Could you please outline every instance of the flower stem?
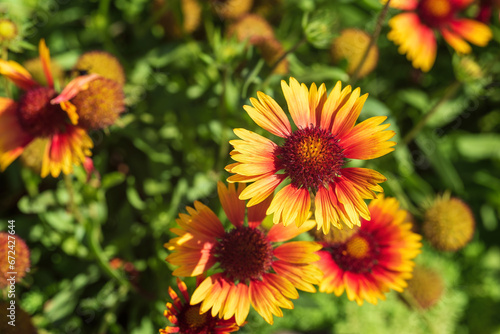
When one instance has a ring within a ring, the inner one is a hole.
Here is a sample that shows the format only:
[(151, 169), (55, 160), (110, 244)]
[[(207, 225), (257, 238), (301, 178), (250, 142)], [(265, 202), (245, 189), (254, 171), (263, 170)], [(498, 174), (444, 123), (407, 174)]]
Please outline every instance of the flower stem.
[(384, 20), (389, 8), (390, 0), (388, 0), (379, 15), (377, 21), (375, 29), (373, 33), (370, 37), (370, 42), (368, 46), (364, 52), (360, 62), (356, 68), (351, 78), (351, 85), (355, 84), (359, 78), (359, 74), (362, 68), (368, 57), (369, 53), (371, 49), (376, 43), (380, 34)]
[(68, 209), (73, 215), (78, 223), (85, 227), (87, 241), (91, 254), (93, 255), (102, 271), (109, 277), (117, 281), (122, 286), (129, 288), (133, 288), (129, 281), (124, 278), (118, 271), (111, 268), (109, 264), (109, 259), (107, 259), (101, 246), (99, 240), (99, 238), (102, 232), (97, 219), (84, 219), (78, 206), (76, 205), (74, 193), (74, 189), (71, 176), (64, 174), (64, 181), (69, 197)]
[(421, 130), (425, 125), (432, 115), (438, 110), (441, 105), (452, 97), (458, 90), (461, 86), (461, 83), (455, 80), (448, 88), (444, 94), (439, 100), (423, 117), (407, 134), (404, 138), (403, 141), (406, 145), (410, 143)]
[(399, 294), (399, 295), (407, 304), (413, 311), (417, 312), (421, 319), (422, 319), (429, 330), (429, 333), (433, 334), (437, 334), (437, 332), (433, 324), (424, 312), (422, 312), (422, 309), (417, 302), (413, 296), (411, 295), (406, 291), (403, 292)]

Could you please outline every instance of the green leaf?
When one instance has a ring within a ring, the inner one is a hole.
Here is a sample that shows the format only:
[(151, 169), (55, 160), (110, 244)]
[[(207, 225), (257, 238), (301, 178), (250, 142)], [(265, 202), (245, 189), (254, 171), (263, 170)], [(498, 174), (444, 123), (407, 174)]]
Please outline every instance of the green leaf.
[(458, 151), (464, 156), (470, 159), (475, 160), (493, 158), (500, 159), (500, 135), (491, 133), (492, 134), (466, 134), (462, 135), (458, 138), (456, 142)]
[(398, 92), (398, 95), (401, 100), (421, 111), (424, 112), (428, 110), (430, 106), (430, 100), (427, 94), (423, 91), (415, 89), (406, 89)]

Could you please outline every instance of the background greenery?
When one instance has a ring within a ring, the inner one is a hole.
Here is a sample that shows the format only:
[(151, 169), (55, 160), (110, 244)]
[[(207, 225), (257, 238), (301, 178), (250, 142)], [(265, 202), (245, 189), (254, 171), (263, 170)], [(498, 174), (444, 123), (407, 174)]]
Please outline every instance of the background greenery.
[[(25, 239), (31, 251), (31, 271), (19, 286), (18, 302), (31, 316), (40, 333), (152, 333), (169, 323), (163, 316), (168, 286), (174, 283), (163, 246), (179, 212), (199, 199), (220, 213), (216, 193), (216, 181), (229, 176), (222, 169), (230, 161), (228, 140), (234, 137), (232, 128), (241, 127), (260, 132), (241, 107), (260, 89), (284, 105), (279, 81), (293, 76), (305, 84), (325, 82), (329, 91), (338, 79), (350, 83), (345, 63), (332, 64), (328, 45), (344, 27), (357, 27), (372, 32), (382, 6), (377, 0), (349, 1), (278, 0), (268, 18), (286, 51), (303, 39), (305, 17), (328, 28), (309, 39), (288, 56), (290, 75), (274, 75), (257, 50), (227, 37), (226, 31), (231, 21), (214, 14), (209, 1), (204, 1), (200, 26), (193, 34), (170, 40), (161, 25), (162, 13), (146, 0), (46, 0), (2, 0), (0, 13), (20, 25), (20, 37), (10, 45), (8, 58), (21, 62), (37, 56), (36, 44), (44, 37), (54, 59), (68, 72), (80, 54), (92, 50), (106, 50), (119, 58), (126, 71), (127, 112), (110, 130), (92, 132), (94, 165), (101, 176), (88, 182), (82, 168), (74, 173), (71, 195), (62, 177), (42, 179), (16, 160), (0, 177), (0, 230), (6, 230), (7, 219), (16, 219), (16, 233)], [(425, 207), (436, 195), (448, 190), (471, 206), (478, 227), (471, 245), (456, 253), (439, 253), (427, 245), (417, 262), (429, 264), (443, 275), (446, 287), (440, 303), (428, 311), (415, 311), (404, 305), (395, 293), (389, 294), (387, 302), (359, 307), (344, 296), (302, 293), (294, 308), (272, 326), (252, 312), (243, 333), (274, 333), (283, 330), (316, 333), (500, 333), (500, 257), (498, 220), (500, 215), (500, 65), (498, 61), (500, 35), (498, 18), (493, 19), (494, 38), (486, 48), (474, 48), (475, 60), (484, 68), (481, 79), (455, 84), (457, 57), (447, 45), (440, 43), (435, 67), (426, 75), (414, 69), (386, 37), (388, 28), (385, 20), (378, 43), (380, 54), (376, 71), (354, 84), (370, 94), (360, 119), (387, 114), (398, 143), (394, 153), (364, 164), (381, 172), (389, 179), (383, 186), (387, 194), (395, 197), (420, 221)], [(453, 86), (457, 91), (441, 105), (412, 142), (404, 144), (402, 139)], [(114, 257), (133, 264), (134, 270), (111, 270), (109, 263)], [(171, 0), (169, 9), (180, 15), (180, 3)], [(81, 219), (71, 209), (73, 199)], [(2, 82), (0, 96), (6, 96)], [(398, 11), (389, 10), (389, 18)], [(256, 1), (255, 11), (263, 1)]]

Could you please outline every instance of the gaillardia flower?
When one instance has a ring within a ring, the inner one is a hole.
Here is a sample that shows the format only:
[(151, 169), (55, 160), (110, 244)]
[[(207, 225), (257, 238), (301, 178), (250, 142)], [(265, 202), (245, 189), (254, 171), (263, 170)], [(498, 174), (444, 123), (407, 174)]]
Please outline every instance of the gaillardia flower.
[(177, 277), (177, 284), (182, 297), (180, 297), (170, 286), (168, 291), (173, 303), (168, 302), (166, 305), (167, 310), (164, 311), (164, 316), (175, 326), (168, 326), (164, 329), (159, 330), (160, 334), (176, 333), (185, 334), (224, 334), (238, 331), (239, 327), (236, 323), (234, 317), (225, 320), (207, 313), (200, 313), (200, 304), (193, 305), (189, 304), (191, 299), (187, 290), (186, 284)]
[(395, 133), (391, 131), (384, 131), (390, 124), (380, 124), (386, 120), (385, 116), (370, 118), (355, 126), (358, 117), (368, 94), (361, 96), (359, 87), (352, 92), (350, 85), (343, 89), (339, 81), (328, 96), (324, 83), (318, 89), (313, 82), (309, 90), (305, 84), (300, 85), (294, 78), (290, 78), (290, 86), (283, 80), (282, 87), (289, 111), (297, 129), (293, 130), (287, 117), (281, 107), (270, 97), (261, 92), (257, 93), (258, 99), (250, 98), (253, 107), (243, 106), (250, 116), (260, 127), (285, 140), (279, 145), (271, 140), (245, 129), (234, 129), (235, 134), (242, 139), (229, 141), (235, 147), (230, 156), (237, 162), (226, 166), (226, 170), (236, 175), (228, 177), (229, 182), (252, 183), (240, 195), (241, 200), (249, 199), (248, 206), (256, 205), (270, 196), (279, 185), (285, 181), (291, 181), (275, 195), (266, 214), (274, 214), (273, 220), (275, 224), (282, 222), (286, 226), (294, 222), (299, 226), (307, 219), (311, 205), (311, 196), (314, 196), (315, 209), (314, 214), (318, 229), (322, 228), (325, 234), (330, 230), (330, 224), (342, 229), (342, 222), (349, 226), (360, 225), (360, 217), (370, 220), (370, 213), (363, 199), (372, 199), (376, 197), (375, 191), (384, 191), (379, 184), (387, 179), (375, 170), (363, 168), (344, 168), (348, 159), (373, 159), (384, 155), (394, 150), (394, 142), (388, 141)]
[(489, 26), (475, 20), (458, 17), (458, 14), (471, 4), (474, 0), (392, 0), (389, 6), (408, 11), (393, 17), (389, 22), (391, 29), (387, 37), (399, 46), (399, 52), (406, 55), (408, 60), (412, 61), (413, 67), (418, 68), (425, 72), (429, 71), (433, 66), (436, 56), (437, 43), (435, 34), (435, 30), (441, 34), (447, 43), (459, 54), (469, 54), (472, 50), (467, 41), (479, 46), (485, 46), (493, 36)]
[[(339, 297), (345, 290), (349, 300), (354, 300), (361, 306), (364, 300), (375, 305), (379, 299), (385, 300), (385, 293), (392, 289), (401, 292), (408, 285), (405, 281), (411, 278), (414, 265), (413, 259), (420, 253), (421, 243), (421, 237), (411, 231), (411, 223), (405, 221), (406, 211), (400, 209), (397, 199), (380, 197), (371, 201), (369, 208), (371, 215), (371, 220), (363, 220), (360, 228), (347, 239), (339, 242), (334, 242), (330, 239), (322, 242), (323, 249), (317, 253), (322, 257), (318, 264), (324, 275), (319, 290), (328, 293), (334, 293)], [(334, 235), (338, 230), (333, 230)]]
[(19, 64), (13, 61), (0, 60), (0, 73), (10, 80), (25, 92), (17, 102), (7, 98), (0, 98), (0, 170), (4, 170), (22, 153), (26, 146), (36, 138), (48, 138), (47, 144), (44, 149), (40, 176), (45, 177), (50, 173), (53, 177), (57, 177), (61, 171), (66, 174), (72, 173), (73, 165), (80, 165), (86, 156), (91, 155), (90, 149), (94, 145), (84, 129), (76, 125), (78, 120), (76, 108), (69, 100), (75, 96), (78, 92), (86, 88), (90, 82), (99, 76), (95, 74), (80, 76), (69, 82), (62, 92), (58, 95), (54, 89), (54, 81), (51, 72), (49, 51), (43, 39), (39, 44), (40, 57), (48, 86), (42, 86), (33, 79), (29, 72)]
[(293, 226), (274, 225), (268, 232), (260, 227), (272, 197), (258, 205), (250, 207), (245, 216), (245, 202), (238, 198), (246, 185), (239, 184), (237, 190), (234, 184), (225, 185), (220, 181), (218, 187), (219, 199), (228, 219), (235, 228), (226, 231), (217, 216), (207, 207), (199, 202), (195, 202), (194, 208), (187, 207), (188, 214), (180, 214), (177, 222), (181, 228), (170, 229), (178, 236), (164, 245), (171, 253), (166, 260), (173, 265), (181, 266), (172, 273), (176, 276), (199, 276), (210, 270), (209, 274), (196, 289), (191, 299), (191, 306), (201, 302), (200, 312), (205, 313), (211, 309), (211, 314), (227, 320), (234, 316), (237, 324), (241, 326), (249, 313), (250, 305), (269, 323), (273, 324), (273, 314), (280, 317), (283, 315), (281, 308), (293, 309), (293, 304), (290, 299), (298, 298), (297, 289), (310, 292), (315, 292), (314, 284), (318, 284), (322, 274), (313, 263), (320, 258), (315, 252), (322, 247), (317, 243), (308, 241), (285, 242), (315, 226), (309, 221), (300, 228)]

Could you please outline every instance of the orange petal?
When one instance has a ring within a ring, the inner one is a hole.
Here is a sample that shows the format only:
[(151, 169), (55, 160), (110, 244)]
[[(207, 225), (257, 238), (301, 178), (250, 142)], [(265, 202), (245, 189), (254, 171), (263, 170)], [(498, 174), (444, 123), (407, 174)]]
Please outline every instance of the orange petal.
[(15, 101), (7, 98), (0, 97), (0, 170), (3, 171), (22, 153), (24, 149), (33, 139), (33, 137), (24, 131), (19, 123), (19, 121), (16, 110), (17, 110), (17, 105)]
[(16, 62), (12, 61), (7, 61), (0, 59), (0, 74), (3, 75), (13, 82), (15, 85), (24, 90), (28, 90), (34, 86), (38, 86), (38, 82), (34, 81), (28, 71), (24, 69), (21, 65)]
[(320, 122), (320, 127), (324, 129), (330, 129), (336, 114), (337, 109), (344, 99), (351, 91), (351, 87), (349, 86), (345, 87), (342, 91), (342, 83), (339, 81), (337, 81), (336, 85), (330, 92), (322, 108)]
[(207, 277), (196, 289), (191, 297), (190, 303), (191, 305), (195, 305), (201, 303), (207, 296), (207, 295), (211, 289), (213, 284), (215, 284), (217, 278), (215, 274), (214, 276), (210, 277)]
[(265, 200), (269, 196), (273, 193), (277, 186), (282, 182), (285, 177), (284, 175), (276, 174), (272, 174), (253, 183), (245, 188), (240, 195), (239, 199), (243, 200), (250, 199), (246, 206), (252, 206), (257, 204)]
[(326, 87), (323, 83), (317, 90), (316, 84), (312, 82), (309, 92), (309, 104), (311, 121), (313, 125), (319, 126), (321, 123), (321, 117), (323, 108), (327, 98)]
[(393, 17), (389, 22), (391, 29), (387, 36), (389, 40), (392, 40), (395, 44), (400, 46), (398, 50), (400, 54), (406, 54), (408, 60), (412, 61), (412, 66), (420, 69), (425, 72), (429, 71), (433, 66), (436, 56), (437, 43), (432, 29), (422, 24), (417, 14), (413, 13), (403, 13)]
[(284, 112), (274, 99), (261, 92), (257, 92), (258, 100), (254, 98), (249, 98), (254, 108), (249, 106), (244, 106), (244, 108), (255, 123), (271, 133), (280, 137), (288, 137), (291, 133), (291, 128), (290, 123)]
[(493, 36), (490, 28), (485, 24), (474, 20), (468, 19), (458, 19), (450, 22), (451, 29), (456, 33), (475, 45), (482, 46), (482, 47), (486, 46)]
[(443, 37), (450, 46), (459, 54), (468, 54), (472, 52), (472, 48), (471, 47), (462, 37), (455, 33), (445, 28), (444, 28), (440, 30)]
[[(418, 0), (392, 0), (389, 5), (390, 7), (408, 11), (417, 9), (418, 4)], [(381, 1), (385, 4), (388, 0), (383, 0)]]
[(244, 324), (246, 318), (247, 318), (250, 308), (250, 295), (248, 286), (242, 283), (238, 283), (237, 288), (238, 288), (237, 293), (239, 297), (239, 303), (237, 308), (235, 312), (235, 317), (236, 323), (240, 326)]
[(356, 88), (351, 94), (346, 102), (337, 112), (331, 129), (332, 133), (336, 135), (340, 138), (346, 133), (352, 129), (355, 123), (358, 118), (362, 108), (368, 96), (368, 93), (360, 97), (360, 89)]
[(47, 83), (50, 88), (54, 88), (53, 78), (51, 73), (50, 62), (51, 64), (50, 57), (50, 52), (46, 45), (45, 40), (41, 39), (39, 43), (39, 55), (40, 59), (46, 79), (47, 79)]
[(61, 171), (65, 174), (70, 174), (73, 170), (73, 165), (79, 165), (83, 163), (86, 157), (91, 155), (90, 149), (93, 147), (92, 141), (84, 129), (72, 126), (67, 126), (64, 132), (57, 133), (50, 138), (50, 141), (45, 150), (42, 163), (41, 174), (42, 177), (46, 177), (49, 173), (54, 177), (58, 177)]
[(317, 228), (323, 230), (324, 234), (327, 234), (330, 230), (331, 225), (339, 228), (343, 227), (339, 221), (339, 216), (336, 209), (338, 207), (338, 203), (337, 198), (334, 192), (334, 186), (330, 186), (327, 188), (320, 186), (316, 194), (315, 201), (315, 219), (317, 223)]
[(301, 234), (308, 231), (313, 228), (317, 223), (313, 220), (308, 220), (298, 228), (295, 224), (286, 226), (282, 224), (276, 224), (272, 226), (267, 235), (267, 239), (271, 242), (281, 242), (286, 241), (292, 239)]
[(249, 207), (248, 207), (247, 211), (248, 223), (249, 227), (254, 228), (260, 225), (267, 215), (266, 212), (273, 198), (273, 196), (268, 196), (265, 200), (256, 205)]
[(344, 150), (344, 155), (349, 159), (360, 159), (364, 160), (369, 159), (373, 159), (384, 155), (394, 150), (393, 146), (397, 143), (386, 141), (395, 135), (395, 131), (382, 131), (391, 125), (389, 124), (379, 125), (388, 117), (382, 116), (369, 118), (357, 125), (342, 138), (340, 143)]
[(217, 185), (218, 193), (221, 204), (225, 212), (228, 219), (234, 226), (239, 227), (243, 226), (245, 215), (245, 202), (238, 198), (241, 193), (245, 187), (245, 185), (241, 183), (238, 184), (238, 189), (236, 190), (235, 186), (232, 182), (226, 187), (223, 182), (219, 181)]
[(302, 263), (306, 264), (318, 261), (319, 260), (319, 256), (313, 253), (323, 248), (320, 244), (314, 242), (304, 241), (297, 241), (293, 242), (288, 242), (283, 244), (279, 246), (273, 251), (273, 255), (278, 259), (292, 263)]
[(76, 111), (76, 107), (71, 103), (69, 101), (79, 93), (79, 92), (88, 88), (88, 83), (100, 76), (96, 74), (89, 74), (91, 75), (80, 76), (70, 81), (59, 95), (50, 101), (51, 104), (60, 104), (62, 109), (66, 111), (73, 125), (76, 125), (79, 117)]
[(308, 90), (305, 84), (300, 84), (295, 78), (291, 77), (290, 80), (290, 86), (283, 80), (281, 81), (281, 85), (286, 102), (287, 100), (288, 109), (291, 115), (294, 122), (299, 129), (308, 127), (311, 123), (311, 119), (309, 111), (309, 101)]
[(303, 225), (309, 215), (310, 203), (310, 194), (308, 190), (304, 188), (298, 188), (291, 184), (285, 187), (278, 192), (271, 203), (269, 209), (267, 210), (267, 214), (274, 214), (273, 220), (274, 224), (282, 223), (287, 226), (295, 222), (297, 226)]

